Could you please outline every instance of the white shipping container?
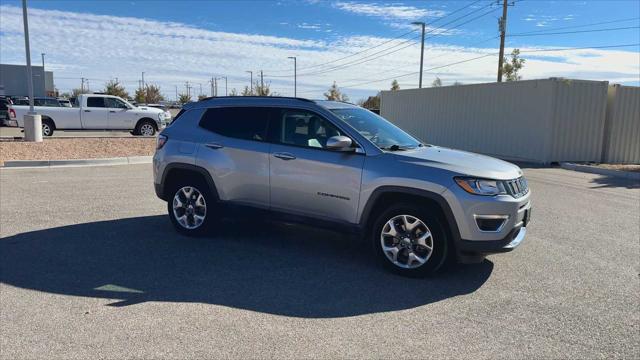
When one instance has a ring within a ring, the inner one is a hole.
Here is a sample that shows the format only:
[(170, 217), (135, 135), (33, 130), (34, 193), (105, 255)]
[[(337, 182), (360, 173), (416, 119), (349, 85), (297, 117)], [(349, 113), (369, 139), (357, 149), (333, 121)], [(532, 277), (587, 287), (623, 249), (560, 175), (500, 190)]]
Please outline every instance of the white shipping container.
[(492, 155), (506, 159), (546, 163), (561, 161), (599, 161), (601, 157), (608, 82), (558, 79), (545, 79), (513, 82), (478, 84), (381, 92), (381, 115), (428, 143)]

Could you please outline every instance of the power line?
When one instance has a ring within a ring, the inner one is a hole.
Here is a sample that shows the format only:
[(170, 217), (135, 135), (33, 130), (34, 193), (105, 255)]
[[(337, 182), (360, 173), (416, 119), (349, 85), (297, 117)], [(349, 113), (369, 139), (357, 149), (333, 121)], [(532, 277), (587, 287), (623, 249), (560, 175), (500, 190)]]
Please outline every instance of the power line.
[(551, 31), (571, 29), (599, 25), (624, 22), (635, 20), (639, 20), (640, 17), (635, 17), (631, 18), (627, 18), (598, 22), (586, 24), (576, 25), (561, 27), (546, 29), (537, 30), (520, 33), (513, 35), (523, 35), (527, 34), (544, 32)]
[[(598, 49), (613, 48), (618, 48), (640, 46), (639, 42), (634, 44), (607, 45), (601, 46), (573, 47), (565, 48), (555, 48), (521, 51), (521, 54), (531, 53), (561, 51), (578, 50)], [(419, 72), (412, 72), (391, 77), (354, 84), (343, 85), (342, 88), (351, 88), (372, 83), (380, 82), (415, 75)], [(480, 59), (491, 56), (495, 56), (499, 53), (495, 52), (472, 58), (427, 69), (424, 72), (452, 66)]]
[[(342, 64), (337, 65), (326, 69), (322, 69), (302, 74), (298, 74), (303, 76), (308, 75), (317, 75), (339, 70), (367, 62), (392, 54), (416, 44), (416, 43), (412, 41), (418, 38), (421, 36), (416, 36), (393, 46), (373, 53), (361, 58)], [(485, 16), (495, 11), (498, 8), (496, 8), (470, 19), (451, 28), (446, 29), (440, 28), (431, 29), (429, 32), (433, 32), (439, 29), (441, 30), (445, 30), (427, 37), (425, 39), (443, 35), (447, 31), (451, 31)], [(485, 6), (453, 20), (443, 25), (443, 26), (457, 21), (472, 14), (491, 6), (493, 3), (488, 4), (490, 5)], [(291, 75), (269, 75), (272, 77), (288, 77)], [(395, 48), (393, 51), (388, 51)], [(374, 56), (380, 54), (380, 56)]]
[(610, 31), (625, 30), (632, 29), (636, 29), (640, 28), (640, 26), (635, 26), (631, 27), (626, 27), (608, 28), (600, 29), (582, 30), (572, 31), (558, 32), (538, 33), (522, 34), (518, 34), (508, 35), (508, 37), (524, 37), (533, 36), (556, 35), (565, 34), (586, 33), (597, 32)]
[[(304, 70), (311, 69), (324, 66), (333, 63), (364, 53), (389, 43), (400, 38), (417, 31), (417, 29), (407, 32), (374, 46), (340, 58), (336, 59), (323, 63), (305, 67), (297, 70)], [(442, 16), (431, 22), (425, 25), (429, 26), (441, 20), (453, 15), (482, 1), (483, 0), (477, 0), (460, 8), (446, 15)], [(278, 70), (271, 70), (271, 72), (279, 72), (290, 71), (290, 69), (282, 69)], [(460, 18), (466, 17), (474, 12), (472, 12)], [(416, 37), (409, 39), (411, 40), (416, 39)], [(443, 25), (444, 26), (452, 22), (450, 22)], [(274, 77), (273, 74), (269, 76)], [(486, 8), (486, 7), (480, 9), (480, 10)], [(461, 19), (459, 18), (453, 21)]]

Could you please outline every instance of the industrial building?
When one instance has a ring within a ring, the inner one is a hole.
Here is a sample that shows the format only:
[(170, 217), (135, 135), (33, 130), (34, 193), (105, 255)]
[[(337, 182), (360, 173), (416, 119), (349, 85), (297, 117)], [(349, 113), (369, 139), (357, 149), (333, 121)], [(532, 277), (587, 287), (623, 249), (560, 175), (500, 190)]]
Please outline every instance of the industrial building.
[[(26, 65), (0, 64), (0, 96), (28, 96), (27, 81), (27, 70)], [(34, 97), (49, 96), (55, 96), (55, 91), (53, 73), (52, 71), (44, 71), (43, 66), (32, 66)]]

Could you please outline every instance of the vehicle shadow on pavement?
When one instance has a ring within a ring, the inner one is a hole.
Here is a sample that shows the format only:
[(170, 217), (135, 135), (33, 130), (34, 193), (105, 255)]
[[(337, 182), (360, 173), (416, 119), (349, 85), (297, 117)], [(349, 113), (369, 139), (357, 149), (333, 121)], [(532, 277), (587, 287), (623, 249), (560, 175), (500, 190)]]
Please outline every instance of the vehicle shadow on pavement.
[(639, 180), (623, 178), (615, 177), (613, 176), (603, 175), (596, 178), (594, 178), (591, 182), (598, 185), (593, 188), (619, 188), (636, 189), (640, 188), (640, 182)]
[(337, 233), (305, 227), (283, 224), (264, 226), (264, 222), (222, 222), (211, 236), (203, 238), (189, 238), (176, 234), (166, 216), (148, 216), (59, 227), (14, 235), (0, 240), (0, 282), (17, 287), (65, 295), (117, 299), (111, 306), (124, 306), (148, 301), (208, 303), (279, 315), (309, 318), (342, 317), (412, 308), (473, 292), (484, 284), (493, 270), (493, 263), (487, 260), (477, 265), (455, 266), (429, 279), (410, 279), (388, 273), (372, 260), (368, 246)]

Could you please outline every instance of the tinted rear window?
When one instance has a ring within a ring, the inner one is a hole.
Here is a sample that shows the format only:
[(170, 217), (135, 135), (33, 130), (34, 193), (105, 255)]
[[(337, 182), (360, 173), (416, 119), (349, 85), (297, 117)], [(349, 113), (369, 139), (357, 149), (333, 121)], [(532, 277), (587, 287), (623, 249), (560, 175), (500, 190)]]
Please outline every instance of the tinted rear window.
[(223, 108), (211, 108), (206, 111), (200, 122), (200, 126), (208, 130), (224, 136), (248, 140), (261, 141), (266, 141), (267, 128), (270, 108), (254, 107), (225, 107)]
[(87, 100), (87, 107), (93, 107), (104, 108), (105, 106), (104, 98), (100, 97), (88, 97)]

